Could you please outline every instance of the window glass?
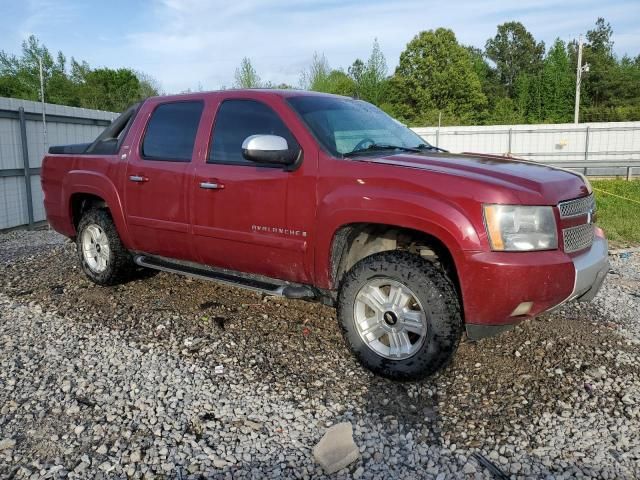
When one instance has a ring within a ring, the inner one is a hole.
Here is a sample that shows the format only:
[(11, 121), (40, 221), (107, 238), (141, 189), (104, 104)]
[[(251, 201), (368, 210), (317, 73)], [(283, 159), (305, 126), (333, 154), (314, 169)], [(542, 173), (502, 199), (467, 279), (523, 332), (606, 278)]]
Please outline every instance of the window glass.
[(203, 102), (178, 102), (162, 104), (155, 109), (149, 121), (143, 142), (142, 149), (143, 157), (151, 160), (178, 161), (187, 162), (191, 161), (197, 131), (203, 107)]
[(409, 148), (416, 148), (427, 143), (415, 133), (376, 107), (363, 101), (340, 97), (303, 95), (290, 98), (288, 102), (298, 113), (306, 124), (326, 149), (336, 156), (342, 156), (371, 143), (397, 145)]
[(247, 137), (258, 134), (264, 134), (277, 135), (285, 138), (290, 149), (295, 149), (299, 147), (294, 137), (277, 114), (268, 106), (260, 102), (252, 100), (227, 100), (221, 104), (217, 113), (212, 138), (212, 143), (208, 163), (238, 164), (247, 165), (257, 165), (245, 159), (242, 154), (242, 144)]

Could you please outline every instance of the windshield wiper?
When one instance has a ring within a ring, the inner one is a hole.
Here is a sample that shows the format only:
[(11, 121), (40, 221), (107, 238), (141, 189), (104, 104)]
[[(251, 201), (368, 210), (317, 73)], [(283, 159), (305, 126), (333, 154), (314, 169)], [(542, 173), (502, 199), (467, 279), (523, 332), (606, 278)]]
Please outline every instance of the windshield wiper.
[(443, 149), (429, 144), (422, 143), (417, 146), (416, 149), (423, 150), (436, 151), (446, 153), (448, 153), (448, 150)]
[(379, 150), (399, 150), (407, 152), (419, 153), (421, 150), (418, 148), (407, 147), (395, 145), (387, 144), (383, 144), (373, 143), (365, 148), (358, 149), (342, 154), (346, 157), (367, 152)]

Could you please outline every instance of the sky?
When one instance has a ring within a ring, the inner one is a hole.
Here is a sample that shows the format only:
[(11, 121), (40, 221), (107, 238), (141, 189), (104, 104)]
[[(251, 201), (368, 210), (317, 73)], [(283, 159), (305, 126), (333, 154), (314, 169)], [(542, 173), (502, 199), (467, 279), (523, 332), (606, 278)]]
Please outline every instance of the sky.
[(520, 21), (538, 39), (549, 45), (558, 37), (568, 42), (593, 27), (597, 17), (602, 16), (612, 25), (614, 32), (614, 50), (618, 56), (640, 54), (640, 0), (515, 0), (510, 1), (476, 0), (421, 1), (417, 0), (228, 0), (107, 0), (0, 0), (0, 50), (18, 54), (23, 40), (31, 34), (35, 35), (54, 53), (60, 50), (67, 56), (86, 61), (93, 67), (127, 67), (142, 71), (154, 77), (166, 93), (203, 89), (208, 90), (232, 86), (235, 70), (244, 56), (249, 57), (262, 80), (298, 86), (301, 71), (309, 64), (315, 52), (324, 53), (332, 68), (346, 69), (357, 58), (365, 59), (369, 56), (374, 39), (378, 39), (391, 73), (407, 43), (420, 31), (444, 27), (453, 29), (460, 43), (483, 47), (487, 39), (495, 35), (497, 25), (507, 21)]

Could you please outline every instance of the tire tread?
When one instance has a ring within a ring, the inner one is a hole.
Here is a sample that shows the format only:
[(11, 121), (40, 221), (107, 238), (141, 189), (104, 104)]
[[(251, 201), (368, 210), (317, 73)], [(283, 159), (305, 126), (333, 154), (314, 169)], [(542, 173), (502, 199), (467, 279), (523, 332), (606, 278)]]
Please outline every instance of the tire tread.
[[(409, 252), (396, 250), (374, 254), (361, 260), (345, 275), (339, 289), (338, 308), (338, 318), (344, 339), (359, 361), (367, 368), (379, 375), (396, 380), (414, 380), (430, 376), (449, 364), (459, 344), (464, 328), (459, 298), (451, 280), (445, 274), (442, 269), (419, 256)], [(353, 324), (353, 304), (357, 293), (366, 279), (377, 275), (382, 275), (419, 286), (418, 292), (414, 291), (424, 305), (428, 305), (430, 309), (427, 313), (430, 333), (422, 348), (412, 358), (401, 360), (389, 360), (377, 355), (363, 343)]]
[[(101, 285), (113, 285), (121, 283), (130, 277), (134, 270), (134, 265), (131, 255), (122, 243), (112, 218), (107, 208), (92, 208), (83, 215), (78, 225), (76, 244), (80, 262), (83, 270), (89, 279), (95, 283)], [(92, 271), (86, 263), (82, 252), (81, 239), (84, 228), (90, 224), (97, 224), (104, 230), (108, 238), (111, 257), (108, 267), (104, 272), (98, 273)]]

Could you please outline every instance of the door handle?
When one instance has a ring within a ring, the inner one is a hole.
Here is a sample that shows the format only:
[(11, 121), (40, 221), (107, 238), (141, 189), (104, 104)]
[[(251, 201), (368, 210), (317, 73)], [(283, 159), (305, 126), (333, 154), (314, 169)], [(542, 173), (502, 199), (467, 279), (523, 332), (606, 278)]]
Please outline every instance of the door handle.
[(213, 182), (201, 182), (200, 184), (200, 188), (212, 190), (223, 189), (224, 187), (222, 184)]
[(146, 177), (138, 175), (131, 175), (130, 177), (129, 175), (129, 180), (135, 182), (147, 182), (149, 179)]

